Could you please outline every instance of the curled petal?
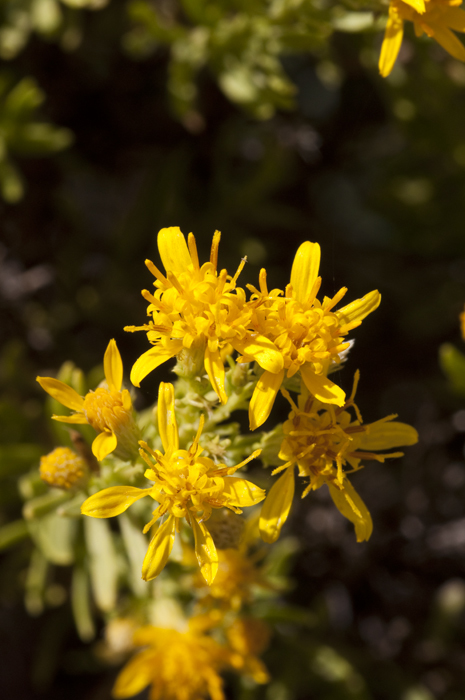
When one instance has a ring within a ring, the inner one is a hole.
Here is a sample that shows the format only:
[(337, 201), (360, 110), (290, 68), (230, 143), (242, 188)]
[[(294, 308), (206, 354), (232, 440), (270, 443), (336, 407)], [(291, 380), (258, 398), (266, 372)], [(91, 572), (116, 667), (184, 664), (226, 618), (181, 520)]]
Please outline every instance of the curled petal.
[(249, 406), (249, 413), (250, 429), (254, 430), (264, 423), (268, 417), (272, 408), (277, 394), (281, 386), (284, 376), (284, 368), (279, 373), (275, 374), (270, 372), (265, 371), (259, 379), (253, 393)]
[(306, 241), (299, 248), (295, 256), (292, 268), (290, 281), (293, 289), (293, 296), (301, 302), (305, 303), (310, 293), (317, 278), (320, 264), (321, 250), (319, 244)]
[(165, 362), (173, 357), (175, 353), (166, 351), (157, 347), (153, 347), (141, 355), (134, 364), (131, 371), (130, 378), (133, 385), (139, 387), (142, 380), (152, 371)]
[(228, 497), (228, 504), (239, 507), (246, 507), (254, 505), (260, 502), (264, 499), (266, 494), (265, 491), (254, 484), (244, 479), (230, 476), (227, 476), (222, 478), (224, 479), (224, 487), (223, 494)]
[(175, 538), (175, 530), (176, 520), (175, 516), (170, 515), (166, 521), (158, 529), (150, 542), (142, 567), (142, 578), (146, 581), (154, 579), (162, 570), (166, 564), (172, 549)]
[(382, 420), (371, 424), (368, 426), (368, 432), (364, 433), (359, 444), (359, 449), (375, 451), (416, 444), (418, 441), (418, 433), (412, 426), (399, 422), (387, 422)]
[(172, 227), (168, 228), (164, 228), (159, 231), (157, 240), (160, 256), (166, 271), (170, 271), (176, 274), (187, 270), (189, 266), (192, 262), (188, 247), (184, 236), (179, 227)]
[(214, 541), (204, 523), (198, 522), (194, 516), (191, 520), (195, 543), (195, 552), (200, 568), (201, 573), (207, 585), (211, 585), (218, 571), (218, 556)]
[(301, 375), (306, 387), (315, 398), (325, 403), (334, 404), (341, 407), (345, 404), (345, 392), (338, 386), (329, 379), (323, 375), (318, 375), (311, 369), (311, 363), (306, 363), (300, 367)]
[(227, 403), (228, 397), (226, 393), (224, 385), (225, 377), (225, 373), (224, 366), (220, 351), (216, 350), (211, 352), (207, 346), (205, 350), (204, 363), (205, 369), (214, 390), (223, 404)]
[(150, 493), (150, 489), (141, 489), (129, 486), (115, 486), (103, 490), (89, 497), (81, 506), (81, 513), (88, 516), (99, 518), (106, 518), (116, 516), (122, 513), (136, 501)]
[(153, 650), (144, 650), (136, 655), (128, 661), (118, 676), (112, 691), (112, 696), (117, 699), (129, 698), (138, 694), (152, 682), (153, 678), (153, 659), (154, 655)]
[(120, 353), (114, 339), (111, 339), (108, 345), (104, 357), (104, 371), (106, 380), (110, 390), (119, 391), (121, 390), (123, 377), (123, 366)]
[(235, 349), (247, 358), (247, 361), (255, 361), (266, 371), (276, 373), (280, 372), (283, 368), (284, 362), (282, 354), (271, 340), (261, 335), (251, 334), (244, 340), (232, 340)]
[(96, 458), (100, 461), (110, 454), (117, 446), (117, 439), (116, 435), (112, 432), (108, 432), (104, 431), (99, 434), (94, 440), (92, 444), (92, 451)]
[(179, 449), (179, 445), (178, 430), (175, 413), (174, 392), (173, 384), (161, 382), (159, 387), (158, 400), (158, 423), (159, 431), (165, 453), (170, 454)]
[(350, 483), (345, 477), (342, 488), (338, 488), (328, 481), (328, 484), (331, 496), (336, 506), (343, 516), (353, 523), (355, 527), (356, 536), (358, 542), (368, 540), (372, 533), (373, 527), (371, 516), (363, 501)]
[(290, 466), (285, 472), (273, 485), (267, 496), (262, 508), (259, 523), (260, 534), (263, 540), (268, 543), (274, 543), (278, 538), (282, 528), (288, 517), (294, 496), (295, 487), (294, 466)]
[(354, 325), (359, 323), (379, 306), (381, 299), (380, 293), (376, 290), (374, 290), (360, 299), (356, 300), (339, 310), (335, 312), (340, 321), (341, 325), (349, 325), (353, 327)]
[(83, 411), (84, 400), (76, 391), (62, 381), (53, 378), (45, 377), (37, 377), (36, 379), (42, 388), (52, 397), (63, 405), (72, 410), (79, 411)]

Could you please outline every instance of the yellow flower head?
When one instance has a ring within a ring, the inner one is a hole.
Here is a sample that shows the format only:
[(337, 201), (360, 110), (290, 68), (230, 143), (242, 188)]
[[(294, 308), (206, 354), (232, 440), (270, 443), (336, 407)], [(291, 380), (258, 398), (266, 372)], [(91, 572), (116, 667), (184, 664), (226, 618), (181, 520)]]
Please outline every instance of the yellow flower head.
[(148, 531), (161, 516), (168, 515), (151, 540), (142, 568), (142, 579), (147, 580), (155, 578), (165, 566), (174, 543), (175, 532), (179, 530), (180, 522), (183, 517), (193, 530), (196, 554), (202, 574), (209, 585), (214, 580), (218, 567), (218, 556), (213, 540), (205, 524), (213, 509), (225, 507), (240, 513), (240, 508), (254, 505), (265, 498), (265, 492), (247, 480), (231, 476), (238, 469), (260, 454), (259, 449), (240, 464), (230, 467), (224, 464), (216, 464), (209, 458), (201, 456), (203, 449), (198, 445), (204, 421), (202, 416), (197, 434), (189, 450), (179, 449), (179, 440), (174, 408), (174, 387), (170, 384), (161, 383), (159, 388), (158, 415), (159, 431), (165, 454), (151, 449), (144, 441), (140, 453), (149, 466), (144, 476), (154, 483), (150, 488), (143, 489), (127, 486), (118, 486), (105, 489), (86, 500), (81, 509), (84, 514), (95, 517), (104, 518), (118, 515), (123, 512), (134, 502), (145, 496), (150, 496), (159, 503), (144, 531)]
[(139, 431), (134, 421), (131, 397), (127, 390), (122, 390), (123, 368), (121, 357), (115, 341), (111, 339), (104, 356), (105, 385), (87, 393), (85, 397), (81, 397), (74, 389), (57, 379), (46, 377), (37, 377), (37, 380), (43, 389), (57, 401), (75, 412), (69, 416), (51, 416), (58, 421), (73, 424), (89, 424), (99, 433), (92, 444), (92, 452), (99, 461), (114, 451), (121, 460), (132, 460), (138, 453), (138, 445)]
[(227, 637), (233, 651), (232, 664), (240, 673), (251, 678), (257, 683), (263, 684), (268, 682), (270, 679), (267, 669), (258, 656), (264, 652), (269, 644), (271, 633), (269, 626), (263, 621), (252, 617), (236, 619), (231, 626), (227, 629)]
[[(367, 508), (348, 480), (347, 474), (361, 469), (361, 460), (376, 460), (382, 462), (387, 458), (400, 457), (402, 453), (377, 454), (375, 451), (415, 444), (419, 438), (416, 430), (407, 424), (392, 421), (396, 416), (392, 415), (371, 424), (363, 425), (362, 418), (354, 400), (358, 379), (357, 371), (351, 396), (340, 409), (318, 401), (306, 393), (299, 396), (297, 406), (286, 391), (282, 391), (290, 402), (293, 409), (283, 427), (284, 437), (279, 457), (287, 462), (272, 473), (285, 472), (272, 487), (263, 506), (259, 525), (262, 538), (269, 543), (277, 539), (290, 511), (295, 490), (294, 467), (298, 467), (299, 475), (309, 480), (302, 497), (326, 484), (336, 506), (342, 514), (354, 524), (358, 542), (369, 539), (372, 531), (372, 520)], [(355, 412), (355, 419), (349, 411), (350, 408)], [(346, 471), (347, 464), (351, 470)]]
[(131, 659), (119, 674), (113, 689), (113, 696), (118, 699), (132, 697), (151, 684), (150, 700), (200, 700), (208, 696), (214, 700), (224, 700), (223, 685), (219, 673), (229, 665), (230, 652), (213, 639), (197, 629), (194, 618), (186, 632), (148, 626), (139, 629), (134, 636), (134, 645), (146, 647)]
[(41, 457), (39, 470), (41, 479), (53, 487), (69, 490), (74, 489), (78, 489), (84, 486), (87, 480), (89, 471), (86, 462), (70, 448), (64, 447), (58, 447), (47, 455)]
[(202, 363), (213, 387), (223, 404), (227, 401), (223, 355), (234, 348), (240, 352), (248, 352), (262, 367), (277, 371), (281, 358), (271, 342), (246, 330), (249, 317), (244, 290), (235, 285), (245, 261), (241, 263), (234, 277), (229, 276), (225, 268), (218, 274), (217, 265), (220, 232), (215, 232), (212, 243), (210, 261), (200, 267), (194, 235), (189, 233), (188, 244), (178, 226), (160, 230), (158, 237), (158, 248), (166, 272), (166, 276), (150, 261), (146, 261), (146, 265), (156, 278), (154, 295), (145, 290), (141, 293), (149, 303), (147, 313), (153, 317), (147, 325), (125, 327), (127, 331), (144, 330), (153, 346), (138, 359), (132, 368), (131, 380), (135, 386), (139, 386), (141, 380), (157, 367), (174, 356), (187, 355), (191, 358), (200, 358), (200, 370)]
[(462, 4), (462, 0), (390, 0), (389, 15), (379, 61), (379, 71), (384, 78), (389, 75), (394, 65), (402, 43), (404, 27), (404, 20), (413, 22), (416, 35), (420, 37), (424, 33), (428, 36), (435, 39), (445, 50), (455, 58), (465, 62), (465, 47), (451, 30), (465, 32), (465, 12), (457, 7)]
[[(340, 354), (350, 346), (344, 339), (348, 332), (358, 326), (366, 316), (378, 307), (381, 297), (378, 291), (372, 292), (337, 311), (332, 310), (348, 290), (343, 287), (332, 299), (325, 297), (321, 303), (316, 297), (322, 280), (318, 275), (320, 260), (320, 245), (307, 241), (300, 246), (296, 254), (292, 269), (290, 283), (283, 294), (279, 289), (268, 292), (265, 269), (260, 272), (260, 290), (252, 288), (253, 294), (250, 305), (254, 307), (252, 322), (256, 331), (273, 342), (281, 354), (283, 365), (281, 371), (266, 370), (259, 379), (249, 406), (250, 429), (258, 428), (268, 417), (285, 375), (289, 378), (299, 371), (305, 385), (313, 396), (323, 402), (344, 406), (345, 392), (326, 377), (330, 363), (340, 363)], [(249, 361), (253, 358), (244, 356), (241, 361)]]

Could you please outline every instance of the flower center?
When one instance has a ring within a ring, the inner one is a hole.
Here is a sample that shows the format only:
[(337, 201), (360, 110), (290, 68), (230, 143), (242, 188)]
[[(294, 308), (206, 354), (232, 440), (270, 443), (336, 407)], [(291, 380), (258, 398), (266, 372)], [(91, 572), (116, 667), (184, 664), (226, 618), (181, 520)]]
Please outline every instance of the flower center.
[(106, 430), (114, 431), (116, 425), (129, 418), (129, 414), (123, 405), (122, 396), (121, 392), (111, 390), (106, 388), (101, 387), (93, 391), (88, 392), (84, 399), (84, 413), (88, 423), (98, 432), (102, 432)]

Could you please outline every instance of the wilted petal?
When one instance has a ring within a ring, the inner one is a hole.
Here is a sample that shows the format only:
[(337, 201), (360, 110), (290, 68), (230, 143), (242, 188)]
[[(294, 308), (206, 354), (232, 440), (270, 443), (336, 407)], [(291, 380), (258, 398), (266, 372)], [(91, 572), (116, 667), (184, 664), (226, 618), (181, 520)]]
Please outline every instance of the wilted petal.
[(160, 573), (166, 564), (174, 544), (176, 519), (173, 515), (170, 515), (164, 524), (161, 525), (150, 542), (142, 567), (142, 578), (146, 581), (152, 580)]
[(259, 524), (260, 535), (265, 542), (272, 543), (278, 539), (282, 528), (288, 517), (294, 496), (295, 487), (294, 466), (290, 466), (285, 472), (274, 484), (269, 492), (263, 505), (260, 517)]
[(169, 352), (157, 347), (153, 347), (141, 355), (134, 364), (131, 371), (130, 378), (133, 385), (139, 387), (142, 380), (152, 371), (165, 362), (173, 357), (176, 353)]
[(224, 383), (225, 379), (225, 373), (224, 366), (220, 351), (218, 350), (211, 352), (207, 346), (205, 350), (204, 363), (205, 369), (214, 390), (223, 404), (227, 403), (228, 397), (225, 391)]
[(129, 698), (139, 693), (153, 681), (153, 658), (154, 654), (153, 650), (145, 650), (140, 652), (127, 662), (118, 676), (112, 691), (112, 696), (117, 699)]
[(301, 366), (300, 370), (302, 378), (309, 392), (317, 399), (325, 403), (334, 404), (341, 407), (344, 405), (346, 396), (343, 390), (324, 375), (316, 375), (309, 362)]
[(159, 231), (157, 240), (160, 256), (166, 271), (170, 271), (176, 274), (187, 270), (189, 265), (192, 263), (188, 247), (184, 236), (179, 227), (172, 227), (168, 228), (164, 228)]
[(179, 449), (178, 427), (176, 422), (175, 409), (174, 388), (172, 384), (163, 382), (159, 384), (158, 403), (158, 426), (160, 435), (165, 453), (170, 454)]
[(234, 506), (241, 507), (246, 507), (254, 505), (258, 503), (264, 499), (266, 494), (264, 490), (252, 483), (244, 479), (231, 476), (227, 476), (222, 478), (224, 479), (224, 487), (223, 494), (228, 496), (228, 503)]
[(362, 500), (348, 480), (345, 477), (342, 489), (335, 487), (332, 483), (328, 481), (330, 493), (335, 504), (341, 514), (354, 524), (357, 541), (360, 542), (368, 540), (372, 533), (373, 525), (370, 513)]
[(418, 441), (418, 433), (412, 426), (399, 422), (388, 422), (380, 420), (367, 426), (369, 431), (363, 434), (357, 449), (375, 451), (416, 444)]
[(307, 299), (317, 278), (320, 264), (321, 250), (319, 244), (306, 241), (299, 248), (295, 256), (292, 268), (290, 281), (293, 289), (293, 296), (301, 302), (304, 303)]
[(195, 552), (200, 568), (201, 573), (207, 585), (211, 585), (217, 573), (218, 567), (218, 556), (214, 541), (204, 523), (199, 522), (192, 516), (192, 528), (194, 533), (195, 543)]
[(355, 323), (359, 323), (379, 306), (381, 299), (380, 293), (376, 290), (374, 290), (363, 297), (354, 301), (341, 309), (335, 312), (342, 326), (345, 325), (352, 325)]
[(264, 423), (268, 417), (272, 408), (277, 394), (281, 386), (284, 376), (284, 369), (276, 374), (265, 371), (259, 379), (253, 393), (249, 406), (249, 413), (250, 429), (254, 430)]
[(100, 461), (110, 454), (117, 446), (117, 439), (116, 435), (112, 432), (108, 432), (104, 431), (99, 434), (94, 440), (92, 444), (92, 451), (96, 458)]
[(76, 411), (82, 411), (84, 404), (84, 399), (73, 389), (62, 381), (53, 378), (45, 377), (36, 377), (36, 379), (43, 389), (56, 400), (66, 407)]
[(150, 489), (141, 489), (129, 486), (115, 486), (103, 490), (89, 497), (81, 506), (81, 513), (92, 517), (101, 518), (106, 518), (116, 516), (122, 513), (136, 501), (150, 493)]
[(104, 357), (104, 371), (106, 380), (110, 390), (120, 391), (122, 386), (123, 374), (123, 366), (121, 356), (114, 339), (111, 339), (108, 345)]

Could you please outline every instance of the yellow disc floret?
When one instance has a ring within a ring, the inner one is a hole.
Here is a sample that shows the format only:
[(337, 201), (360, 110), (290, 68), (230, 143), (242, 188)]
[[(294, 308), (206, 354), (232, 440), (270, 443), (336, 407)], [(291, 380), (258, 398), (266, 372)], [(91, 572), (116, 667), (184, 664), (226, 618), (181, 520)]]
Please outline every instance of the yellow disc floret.
[(69, 490), (79, 488), (85, 485), (88, 474), (88, 469), (87, 465), (83, 459), (71, 449), (66, 447), (58, 447), (47, 455), (41, 457), (40, 464), (40, 473), (41, 479), (53, 487)]

